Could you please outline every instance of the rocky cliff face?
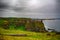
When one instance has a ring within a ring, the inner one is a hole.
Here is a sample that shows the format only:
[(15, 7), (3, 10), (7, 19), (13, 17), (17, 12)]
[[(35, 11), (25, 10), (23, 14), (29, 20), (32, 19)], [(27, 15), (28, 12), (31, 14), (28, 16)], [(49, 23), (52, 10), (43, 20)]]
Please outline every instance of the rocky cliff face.
[(46, 32), (44, 25), (45, 24), (41, 21), (35, 20), (31, 20), (29, 21), (28, 19), (28, 23), (27, 21), (25, 28), (26, 26), (26, 30), (38, 32)]
[[(9, 29), (12, 24), (14, 28), (14, 29), (18, 28), (22, 27), (21, 26), (25, 28), (26, 31), (30, 31), (37, 32), (46, 32), (44, 25), (44, 24), (41, 20), (39, 21), (34, 19), (26, 18), (0, 18), (1, 19), (0, 22), (0, 27), (1, 25), (4, 29)], [(3, 25), (4, 26), (2, 26), (2, 25)]]

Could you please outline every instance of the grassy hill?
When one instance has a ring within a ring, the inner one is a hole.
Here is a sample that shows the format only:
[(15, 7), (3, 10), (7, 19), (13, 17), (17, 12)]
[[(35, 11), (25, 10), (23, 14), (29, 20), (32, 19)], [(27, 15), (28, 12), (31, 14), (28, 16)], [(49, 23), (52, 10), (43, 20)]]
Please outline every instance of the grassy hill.
[[(55, 33), (51, 33), (47, 32), (43, 33), (32, 32), (28, 31), (16, 30), (8, 30), (0, 28), (0, 40), (60, 40), (60, 35), (56, 35)], [(27, 36), (10, 36), (12, 33), (12, 35), (17, 34), (15, 35), (25, 34)]]

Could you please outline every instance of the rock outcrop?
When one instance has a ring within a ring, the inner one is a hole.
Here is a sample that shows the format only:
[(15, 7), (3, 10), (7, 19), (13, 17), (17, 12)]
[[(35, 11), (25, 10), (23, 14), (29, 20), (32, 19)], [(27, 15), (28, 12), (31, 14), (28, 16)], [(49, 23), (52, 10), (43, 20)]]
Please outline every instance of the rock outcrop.
[[(40, 32), (46, 32), (43, 21), (42, 20), (38, 20), (29, 18), (1, 18), (0, 22), (1, 22), (1, 23), (0, 24), (0, 25), (4, 25), (2, 27), (5, 29), (9, 29), (10, 27), (10, 25), (14, 25), (14, 29), (20, 28), (22, 26), (23, 28), (23, 25), (26, 31), (27, 31)], [(3, 21), (2, 22), (1, 21), (2, 19)]]

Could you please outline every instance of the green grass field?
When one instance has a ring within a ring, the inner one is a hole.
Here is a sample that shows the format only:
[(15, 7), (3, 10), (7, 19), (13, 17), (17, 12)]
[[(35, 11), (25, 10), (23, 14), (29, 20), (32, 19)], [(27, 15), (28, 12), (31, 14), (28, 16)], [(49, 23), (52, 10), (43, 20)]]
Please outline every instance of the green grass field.
[[(43, 33), (39, 33), (26, 31), (18, 30), (7, 30), (0, 28), (0, 34), (2, 34), (4, 35), (0, 35), (0, 40), (60, 40), (60, 35), (56, 35), (55, 33), (48, 33), (50, 32)], [(28, 36), (8, 36), (8, 34), (26, 34)], [(46, 35), (49, 34), (51, 35)]]

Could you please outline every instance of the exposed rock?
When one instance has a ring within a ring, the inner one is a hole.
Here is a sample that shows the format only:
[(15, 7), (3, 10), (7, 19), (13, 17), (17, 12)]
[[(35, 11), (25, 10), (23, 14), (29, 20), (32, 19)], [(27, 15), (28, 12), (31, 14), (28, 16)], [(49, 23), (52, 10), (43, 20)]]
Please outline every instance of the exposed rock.
[[(9, 26), (15, 24), (13, 25), (15, 25), (14, 29), (18, 28), (19, 26), (19, 29), (21, 25), (23, 27), (24, 24), (25, 28), (26, 32), (27, 31), (40, 32), (46, 32), (44, 25), (45, 24), (41, 21), (43, 20), (39, 20), (28, 18), (6, 18), (4, 19), (3, 17), (4, 21), (2, 25), (4, 26), (1, 26), (5, 29), (9, 29)], [(10, 20), (7, 20), (8, 19)], [(11, 25), (9, 25), (9, 24), (10, 24)]]

